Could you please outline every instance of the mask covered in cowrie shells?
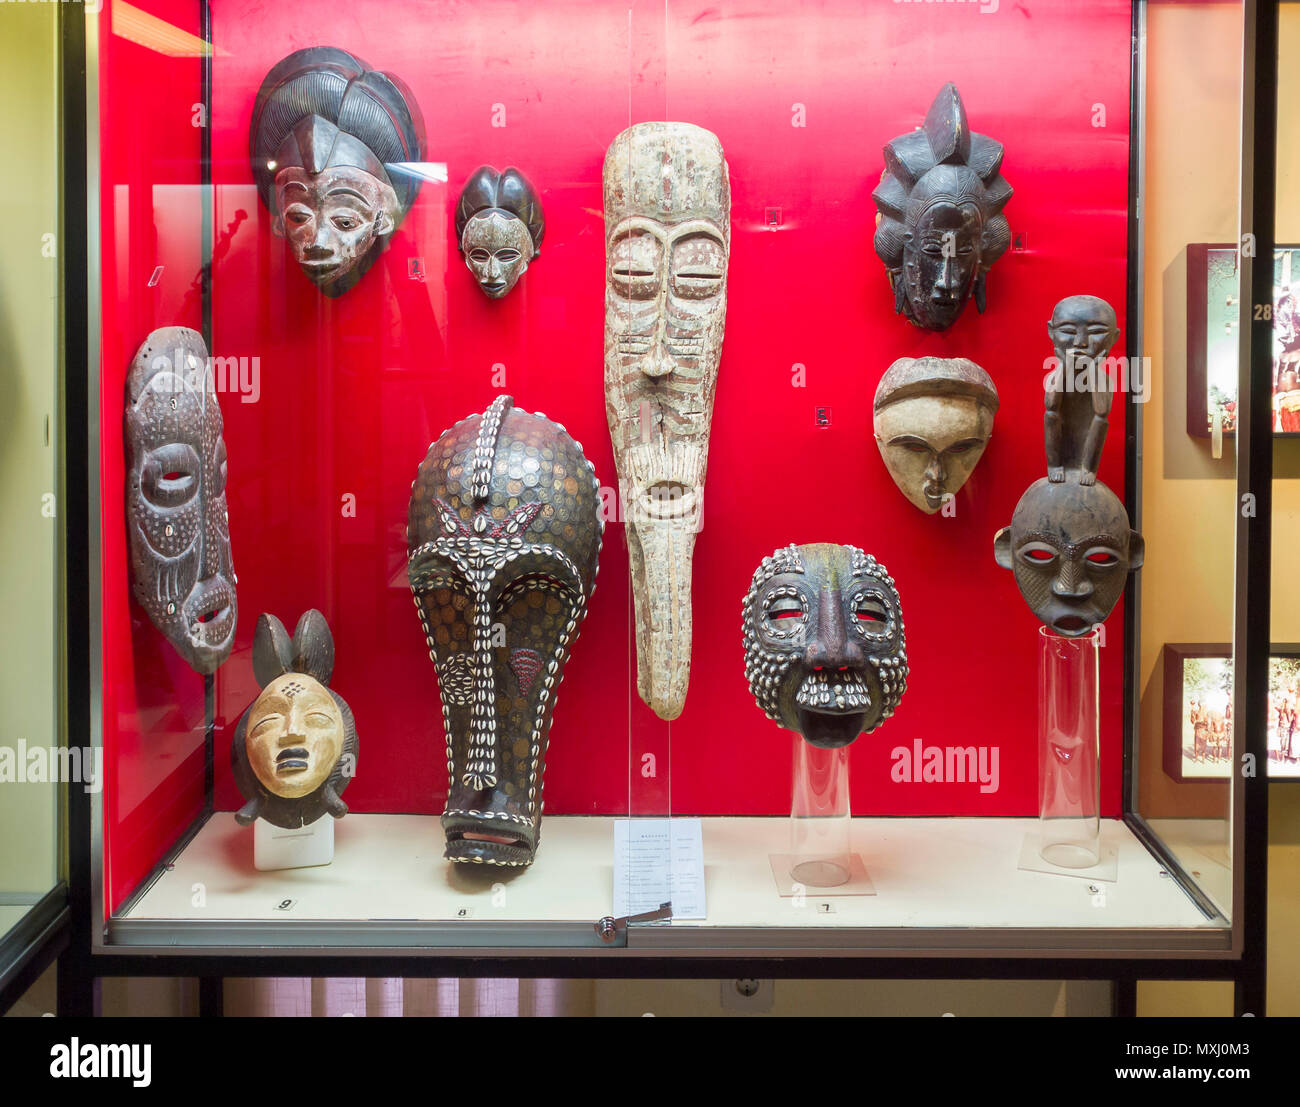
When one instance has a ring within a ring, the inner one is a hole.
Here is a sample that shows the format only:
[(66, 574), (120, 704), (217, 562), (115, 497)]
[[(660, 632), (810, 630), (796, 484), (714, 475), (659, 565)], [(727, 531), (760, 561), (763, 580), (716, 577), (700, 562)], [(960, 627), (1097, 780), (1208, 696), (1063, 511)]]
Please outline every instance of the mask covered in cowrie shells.
[(226, 453), (221, 412), (205, 344), (198, 332), (178, 326), (152, 331), (138, 351), (127, 375), (125, 431), (128, 475), (126, 492), (132, 592), (153, 623), (197, 673), (211, 674), (230, 656), (238, 614), (226, 505)]
[(359, 743), (352, 711), (339, 694), (328, 687), (335, 660), (333, 636), (321, 611), (313, 609), (303, 613), (291, 638), (277, 617), (265, 613), (259, 617), (253, 644), (253, 670), (262, 691), (238, 721), (230, 753), (234, 778), (246, 802), (235, 817), (242, 826), (260, 819), (291, 830), (310, 825), (326, 814), (339, 819), (349, 810), (340, 797), (355, 773)]
[(635, 125), (613, 139), (602, 168), (606, 237), (605, 382), (606, 410), (620, 487), (632, 579), (639, 696), (664, 720), (676, 719), (683, 709), (689, 677), (692, 620), (691, 573), (693, 550), (700, 524), (709, 436), (725, 320), (730, 233), (729, 171), (718, 138), (706, 129), (680, 122), (649, 122)]
[(752, 694), (769, 719), (800, 734), (813, 746), (832, 750), (850, 744), (860, 733), (869, 733), (894, 714), (906, 689), (908, 670), (901, 604), (893, 579), (876, 559), (854, 546), (819, 543), (781, 548), (760, 563), (742, 603), (746, 677)]
[(438, 677), (451, 783), (442, 822), (447, 860), (523, 867), (534, 861), (540, 833), (542, 777), (557, 687), (592, 594), (603, 528), (598, 481), (580, 446), (559, 423), (515, 408), (511, 397), (502, 395), (484, 412), (456, 423), (431, 445), (413, 485), (408, 518), (409, 583)]

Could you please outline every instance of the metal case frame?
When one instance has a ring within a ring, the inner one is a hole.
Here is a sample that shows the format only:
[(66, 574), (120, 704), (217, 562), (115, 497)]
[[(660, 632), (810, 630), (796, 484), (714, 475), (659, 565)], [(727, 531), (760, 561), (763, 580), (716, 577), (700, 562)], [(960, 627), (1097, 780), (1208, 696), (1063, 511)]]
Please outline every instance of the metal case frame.
[[(1137, 979), (1233, 979), (1238, 1013), (1264, 1011), (1268, 780), (1264, 777), (1235, 779), (1231, 817), (1234, 847), (1232, 926), (1219, 931), (935, 930), (838, 930), (834, 942), (814, 946), (799, 929), (713, 931), (708, 948), (693, 943), (691, 931), (649, 927), (624, 929), (614, 946), (602, 944), (586, 920), (546, 926), (547, 949), (513, 944), (519, 924), (475, 930), (472, 946), (437, 947), (439, 924), (372, 923), (363, 930), (326, 923), (275, 923), (276, 946), (265, 945), (272, 932), (259, 924), (213, 924), (197, 944), (179, 943), (165, 924), (146, 924), (129, 946), (105, 940), (99, 798), (76, 792), (68, 798), (70, 942), (60, 958), (60, 1014), (91, 1013), (97, 1006), (97, 978), (108, 976), (199, 976), (204, 1013), (220, 1013), (220, 977), (229, 976), (697, 977), (1110, 979), (1118, 982), (1115, 1013), (1132, 1013)], [(69, 742), (90, 745), (100, 740), (98, 672), (98, 517), (93, 499), (99, 430), (97, 399), (98, 270), (97, 107), (97, 44), (77, 5), (62, 8), (68, 227), (64, 236), (67, 316), (67, 490)], [(1256, 513), (1236, 520), (1235, 693), (1244, 751), (1265, 758), (1269, 627), (1246, 614), (1269, 608), (1272, 468), (1270, 321), (1241, 327), (1238, 495), (1253, 494)], [(1255, 235), (1256, 256), (1242, 271), (1242, 304), (1271, 285), (1274, 232), (1278, 12), (1273, 0), (1244, 0), (1243, 85), (1241, 132), (1241, 227)], [(1131, 49), (1129, 256), (1128, 356), (1141, 350), (1145, 0), (1134, 0)], [(1140, 582), (1126, 588), (1124, 822), (1208, 915), (1218, 914), (1136, 809), (1138, 609)], [(1127, 394), (1127, 502), (1136, 525), (1141, 523), (1141, 409)], [(211, 39), (208, 3), (199, 0), (205, 38)]]

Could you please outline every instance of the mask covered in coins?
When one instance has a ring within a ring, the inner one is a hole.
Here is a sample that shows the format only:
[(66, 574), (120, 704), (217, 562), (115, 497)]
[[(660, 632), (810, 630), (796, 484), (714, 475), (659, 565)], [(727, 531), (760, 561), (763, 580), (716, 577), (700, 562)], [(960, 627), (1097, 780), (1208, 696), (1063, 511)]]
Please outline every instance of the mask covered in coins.
[(334, 47), (308, 47), (285, 57), (270, 70), (259, 89), (250, 126), (250, 160), (261, 200), (273, 216), (273, 233), (288, 239), (302, 272), (327, 296), (338, 297), (355, 285), (385, 246), (414, 202), (421, 180), (412, 167), (424, 158), (424, 127), (419, 108), (406, 85), (391, 75), (370, 70), (365, 61)]
[(696, 534), (700, 528), (708, 443), (725, 318), (730, 229), (729, 173), (719, 141), (711, 132), (687, 123), (653, 122), (634, 125), (615, 138), (607, 153), (603, 173), (606, 238), (605, 382), (606, 404), (628, 544), (635, 612), (638, 695), (663, 719), (673, 720), (681, 714), (688, 684), (691, 647), (691, 565)]
[(126, 389), (127, 517), (133, 595), (155, 625), (194, 670), (204, 675), (214, 672), (231, 653), (238, 616), (228, 525), (226, 496), (227, 462), (221, 412), (205, 344), (197, 332), (179, 326), (154, 330), (139, 349), (128, 372)]
[(942, 331), (951, 327), (972, 295), (981, 314), (985, 306), (985, 282), (988, 272), (1010, 245), (1010, 229), (1002, 210), (1013, 192), (1000, 173), (1004, 147), (990, 137), (970, 131), (961, 97), (952, 82), (942, 88), (919, 129), (897, 137), (884, 147), (885, 171), (872, 196), (878, 210), (874, 247), (886, 267), (898, 311), (925, 330)]
[(291, 638), (277, 617), (265, 613), (258, 619), (253, 648), (253, 670), (262, 691), (237, 724), (230, 754), (235, 781), (246, 801), (235, 817), (241, 825), (249, 825), (259, 818), (288, 830), (310, 825), (326, 814), (339, 819), (349, 810), (340, 797), (355, 773), (359, 743), (352, 712), (342, 697), (327, 686), (334, 667), (334, 642), (323, 613), (313, 609), (303, 613)]
[(515, 409), (509, 396), (500, 396), (485, 412), (457, 423), (430, 446), (413, 487), (408, 519), (409, 581), (438, 678), (451, 779), (443, 821), (447, 860), (524, 867), (534, 860), (540, 832), (542, 778), (555, 696), (569, 651), (583, 620), (594, 583), (603, 526), (598, 482), (578, 443), (562, 427), (543, 416)]
[(1043, 477), (1029, 487), (1015, 508), (1010, 526), (1000, 529), (995, 537), (995, 558), (1000, 567), (1011, 569), (1023, 598), (1042, 623), (1065, 637), (1083, 637), (1110, 615), (1123, 589), (1129, 572), (1139, 569), (1144, 561), (1144, 540), (1131, 526), (1124, 506), (1105, 483), (1081, 484), (1075, 475), (1058, 484)]
[(814, 747), (833, 749), (849, 745), (860, 733), (869, 733), (894, 714), (905, 691), (908, 673), (904, 628), (898, 591), (884, 566), (854, 546), (820, 543), (786, 547), (761, 561), (742, 604), (746, 676), (752, 696), (770, 719), (799, 734)]
[(877, 446), (894, 481), (912, 503), (926, 513), (935, 513), (963, 486), (980, 459), (990, 437), (1000, 398), (988, 373), (969, 359), (901, 358), (888, 368), (876, 391), (874, 403), (874, 427)]
[(484, 294), (493, 299), (500, 299), (509, 293), (539, 253), (545, 225), (540, 199), (527, 179), (513, 166), (501, 171), (485, 165), (472, 174), (461, 193), (455, 215), (455, 225), (460, 251)]

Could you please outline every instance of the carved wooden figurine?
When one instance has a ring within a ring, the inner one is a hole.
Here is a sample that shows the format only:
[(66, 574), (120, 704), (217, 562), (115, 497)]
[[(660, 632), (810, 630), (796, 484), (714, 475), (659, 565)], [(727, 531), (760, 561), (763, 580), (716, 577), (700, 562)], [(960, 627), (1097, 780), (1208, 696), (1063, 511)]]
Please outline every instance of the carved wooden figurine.
[(1107, 431), (1112, 395), (1105, 357), (1119, 336), (1114, 309), (1104, 300), (1091, 295), (1074, 295), (1059, 301), (1047, 325), (1054, 349), (1054, 362), (1045, 382), (1045, 439), (1049, 481), (1057, 484), (1065, 480), (1067, 471), (1076, 472), (1080, 484), (1089, 485), (1096, 481), (1098, 466)]

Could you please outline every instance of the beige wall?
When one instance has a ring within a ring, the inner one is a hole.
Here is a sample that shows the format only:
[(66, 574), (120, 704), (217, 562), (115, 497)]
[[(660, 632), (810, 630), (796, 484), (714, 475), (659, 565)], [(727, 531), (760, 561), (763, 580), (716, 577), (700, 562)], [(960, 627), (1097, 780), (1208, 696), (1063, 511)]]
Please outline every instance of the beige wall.
[[(56, 743), (55, 630), (55, 540), (59, 519), (42, 515), (42, 496), (56, 491), (56, 394), (58, 354), (58, 260), (42, 255), (42, 235), (58, 230), (55, 34), (57, 4), (2, 4), (0, 10), (0, 148), (13, 171), (6, 176), (6, 217), (0, 221), (0, 603), (4, 632), (0, 640), (0, 745), (16, 747), (19, 740), (45, 747)], [(48, 785), (0, 782), (0, 894), (45, 892), (54, 884), (56, 870), (55, 791)]]
[[(1148, 13), (1148, 68), (1145, 352), (1152, 357), (1154, 396), (1144, 418), (1143, 527), (1147, 542), (1147, 566), (1143, 571), (1141, 672), (1142, 808), (1146, 814), (1223, 814), (1224, 787), (1175, 784), (1160, 768), (1162, 647), (1165, 642), (1230, 641), (1232, 632), (1235, 463), (1231, 442), (1225, 442), (1223, 459), (1212, 459), (1208, 441), (1192, 439), (1185, 431), (1185, 246), (1191, 242), (1232, 242), (1237, 236), (1241, 13), (1239, 4), (1152, 3)], [(1297, 911), (1300, 907), (1300, 784), (1277, 784), (1270, 789), (1269, 942), (1269, 1015), (1300, 1015), (1300, 954), (1297, 950)], [(1291, 552), (1300, 538), (1300, 441), (1275, 444), (1271, 636), (1274, 641), (1300, 641), (1300, 594), (1294, 589)], [(1300, 240), (1300, 4), (1281, 5), (1277, 240), (1284, 243)], [(1231, 1014), (1230, 985), (1153, 982), (1140, 987), (1140, 1014)]]

